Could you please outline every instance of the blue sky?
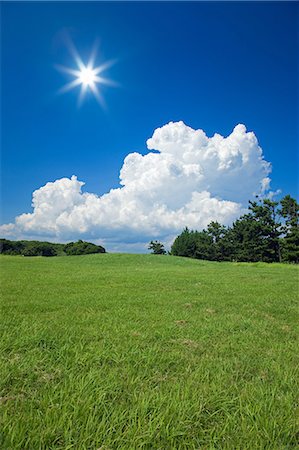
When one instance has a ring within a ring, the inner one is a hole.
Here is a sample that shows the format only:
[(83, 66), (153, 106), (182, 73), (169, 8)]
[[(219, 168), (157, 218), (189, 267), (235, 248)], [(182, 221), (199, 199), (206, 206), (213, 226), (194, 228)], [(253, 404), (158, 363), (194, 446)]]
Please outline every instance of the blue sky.
[[(249, 131), (254, 131), (262, 148), (265, 159), (272, 163), (272, 189), (281, 189), (283, 194), (297, 195), (298, 51), (298, 2), (249, 2), (133, 3), (68, 2), (38, 3), (2, 3), (2, 223), (13, 222), (16, 215), (31, 211), (31, 193), (48, 182), (74, 175), (85, 182), (84, 190), (100, 195), (118, 186), (119, 171), (126, 156), (132, 152), (147, 153), (146, 140), (151, 137), (155, 129), (173, 121), (181, 121), (194, 129), (203, 129), (210, 138), (216, 132), (227, 137), (238, 123), (244, 123)], [(77, 106), (78, 88), (59, 96), (56, 92), (66, 83), (67, 77), (55, 69), (55, 64), (75, 65), (63, 38), (64, 33), (69, 33), (83, 60), (87, 61), (92, 45), (97, 37), (100, 42), (97, 63), (117, 58), (117, 63), (105, 72), (106, 76), (119, 83), (120, 87), (100, 86), (108, 108), (103, 111), (92, 95), (88, 95), (81, 107)]]

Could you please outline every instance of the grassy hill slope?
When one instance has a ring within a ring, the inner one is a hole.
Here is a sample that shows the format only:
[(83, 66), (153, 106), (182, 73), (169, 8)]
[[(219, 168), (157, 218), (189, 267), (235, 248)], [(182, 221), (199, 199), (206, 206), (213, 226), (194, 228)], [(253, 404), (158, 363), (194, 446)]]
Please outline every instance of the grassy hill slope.
[(205, 262), (168, 256), (102, 254), (61, 258), (29, 258), (2, 256), (0, 262), (2, 276), (1, 363), (0, 391), (1, 429), (0, 448), (8, 449), (120, 449), (124, 450), (145, 449), (298, 449), (299, 439), (295, 421), (295, 409), (298, 404), (298, 372), (298, 268), (290, 265)]

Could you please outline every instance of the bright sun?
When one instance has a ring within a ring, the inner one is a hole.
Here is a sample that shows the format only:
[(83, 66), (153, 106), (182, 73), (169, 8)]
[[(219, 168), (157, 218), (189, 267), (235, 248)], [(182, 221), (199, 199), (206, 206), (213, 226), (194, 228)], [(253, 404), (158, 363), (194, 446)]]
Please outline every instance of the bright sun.
[(80, 70), (80, 72), (79, 79), (82, 84), (89, 87), (93, 85), (97, 80), (97, 78), (92, 68), (84, 67)]
[(80, 105), (87, 91), (91, 91), (94, 96), (103, 107), (104, 105), (104, 100), (98, 85), (103, 84), (113, 86), (117, 86), (117, 84), (112, 81), (99, 75), (116, 62), (114, 61), (109, 61), (95, 68), (94, 65), (96, 54), (96, 47), (95, 45), (92, 51), (91, 56), (87, 65), (84, 64), (75, 47), (69, 39), (68, 45), (76, 63), (78, 69), (74, 69), (63, 66), (56, 66), (57, 69), (71, 75), (75, 78), (60, 89), (59, 93), (63, 93), (69, 91), (77, 86), (81, 86), (79, 97), (79, 103)]

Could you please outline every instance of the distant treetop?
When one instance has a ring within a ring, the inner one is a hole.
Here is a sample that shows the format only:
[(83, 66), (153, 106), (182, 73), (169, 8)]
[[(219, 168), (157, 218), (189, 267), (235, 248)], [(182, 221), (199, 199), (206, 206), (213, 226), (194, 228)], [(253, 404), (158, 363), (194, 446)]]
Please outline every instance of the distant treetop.
[(80, 255), (96, 253), (104, 253), (107, 251), (102, 246), (80, 240), (76, 242), (71, 242), (67, 244), (52, 243), (36, 241), (28, 241), (24, 240), (20, 241), (12, 241), (4, 239), (0, 239), (0, 253), (10, 255), (37, 256), (45, 256), (49, 257), (52, 256), (75, 255)]
[(149, 242), (149, 246), (148, 249), (151, 250), (152, 250), (152, 254), (166, 254), (166, 250), (164, 249), (164, 245), (158, 241), (157, 240)]

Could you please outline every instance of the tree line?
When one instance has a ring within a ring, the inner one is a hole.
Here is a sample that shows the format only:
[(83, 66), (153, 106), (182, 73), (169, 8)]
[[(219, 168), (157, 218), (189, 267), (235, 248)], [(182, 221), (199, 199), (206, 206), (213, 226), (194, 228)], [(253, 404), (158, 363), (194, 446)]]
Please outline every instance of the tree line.
[(171, 248), (171, 254), (215, 261), (240, 261), (255, 262), (259, 261), (270, 262), (286, 262), (299, 263), (299, 237), (298, 218), (299, 206), (296, 200), (287, 194), (279, 203), (268, 199), (256, 201), (249, 201), (249, 212), (235, 221), (230, 228), (212, 220), (204, 231), (194, 231), (187, 228), (176, 238)]
[(45, 256), (49, 257), (52, 256), (75, 255), (80, 255), (96, 253), (105, 253), (106, 251), (104, 247), (80, 240), (76, 242), (72, 242), (65, 244), (36, 241), (25, 241), (27, 240), (13, 241), (4, 239), (0, 239), (0, 253), (10, 255), (35, 256)]
[[(213, 220), (203, 231), (190, 230), (186, 227), (173, 243), (170, 254), (177, 256), (182, 256), (214, 261), (275, 262), (282, 262), (299, 263), (299, 237), (298, 218), (299, 206), (296, 200), (287, 194), (280, 202), (265, 199), (254, 201), (249, 201), (249, 212), (235, 221), (231, 227), (227, 227)], [(164, 254), (165, 252), (163, 244), (151, 241), (149, 248), (156, 254)]]

